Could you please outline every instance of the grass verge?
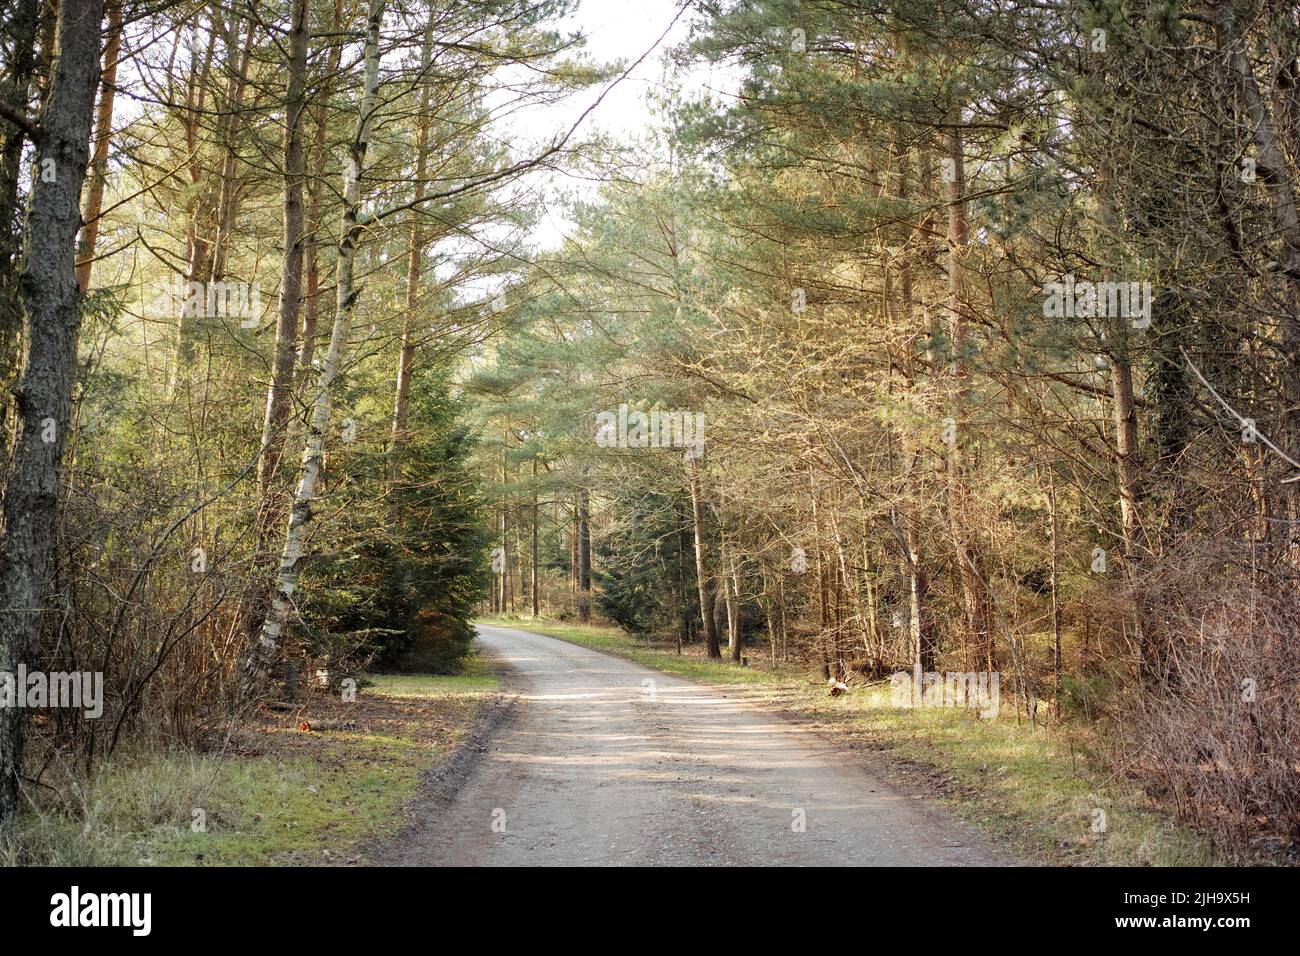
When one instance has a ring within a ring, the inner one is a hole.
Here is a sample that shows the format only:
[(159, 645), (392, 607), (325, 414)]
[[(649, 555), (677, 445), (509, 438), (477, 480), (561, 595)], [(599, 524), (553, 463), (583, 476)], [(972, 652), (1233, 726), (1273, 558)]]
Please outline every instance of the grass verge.
[[(373, 675), (361, 681), (355, 704), (317, 697), (291, 713), (267, 711), (243, 729), (218, 753), (141, 752), (115, 755), (89, 779), (50, 780), (65, 797), (53, 803), (46, 788), (30, 788), (35, 805), (22, 814), (16, 844), (0, 850), (0, 862), (10, 865), (224, 865), (345, 864), (358, 861), (359, 847), (391, 834), (403, 824), (400, 807), (416, 793), (422, 774), (448, 757), (498, 683), (487, 661), (471, 657), (462, 676)], [(344, 721), (343, 729), (309, 733), (298, 729), (302, 722)]]
[(612, 627), (497, 617), (480, 619), (480, 623), (532, 631), (616, 655), (642, 665), (688, 679), (728, 687), (765, 706), (806, 723), (850, 748), (876, 752), (887, 761), (891, 776), (911, 789), (922, 791), (1000, 841), (1026, 862), (1073, 865), (1140, 865), (1163, 866), (1221, 865), (1236, 862), (1216, 854), (1206, 838), (1170, 819), (1140, 788), (1115, 776), (1099, 750), (1095, 725), (1069, 722), (1047, 727), (1004, 712), (988, 721), (967, 710), (932, 708), (907, 709), (891, 706), (888, 685), (856, 688), (846, 695), (830, 698), (819, 674), (798, 665), (771, 667), (764, 661), (744, 667), (705, 658), (697, 646), (679, 656), (674, 645), (662, 645)]

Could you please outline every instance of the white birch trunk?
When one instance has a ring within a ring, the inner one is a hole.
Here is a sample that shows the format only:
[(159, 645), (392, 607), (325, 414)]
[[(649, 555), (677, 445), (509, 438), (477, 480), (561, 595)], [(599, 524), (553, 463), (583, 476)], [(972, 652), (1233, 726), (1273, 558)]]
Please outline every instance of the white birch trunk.
[(313, 517), (312, 510), (331, 410), (330, 390), (342, 367), (356, 296), (353, 275), (354, 258), (360, 235), (360, 177), (366, 154), (379, 83), (380, 31), (383, 15), (383, 0), (370, 0), (365, 44), (363, 93), (356, 130), (343, 170), (343, 219), (336, 266), (336, 306), (329, 348), (317, 380), (296, 490), (286, 531), (270, 610), (246, 659), (241, 699), (246, 700), (259, 686), (270, 663), (279, 652), (284, 628), (292, 613), (307, 529)]

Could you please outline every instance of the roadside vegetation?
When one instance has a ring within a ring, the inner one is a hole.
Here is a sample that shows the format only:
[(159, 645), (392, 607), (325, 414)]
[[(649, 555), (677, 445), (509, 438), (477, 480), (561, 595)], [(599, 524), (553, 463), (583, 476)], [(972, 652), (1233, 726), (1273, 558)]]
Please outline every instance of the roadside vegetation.
[[(268, 711), (208, 751), (145, 748), (103, 765), (91, 779), (69, 775), (58, 792), (47, 791), (23, 814), (19, 838), (0, 858), (5, 865), (344, 865), (362, 862), (364, 848), (396, 831), (403, 823), (402, 806), (417, 793), (423, 777), (449, 758), (499, 684), (489, 663), (471, 656), (461, 676), (363, 675), (354, 704), (317, 693), (290, 711)], [(303, 730), (304, 723), (338, 729)]]

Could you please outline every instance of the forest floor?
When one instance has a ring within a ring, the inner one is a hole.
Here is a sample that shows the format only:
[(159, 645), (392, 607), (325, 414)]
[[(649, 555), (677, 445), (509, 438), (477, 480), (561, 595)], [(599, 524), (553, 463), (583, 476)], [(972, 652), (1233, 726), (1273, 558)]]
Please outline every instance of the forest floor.
[(621, 657), (647, 667), (715, 687), (784, 718), (800, 722), (845, 751), (868, 757), (891, 784), (944, 806), (1026, 862), (1061, 865), (1131, 865), (1176, 866), (1231, 864), (1199, 834), (1175, 822), (1137, 787), (1118, 777), (1096, 747), (1093, 728), (1081, 722), (1047, 726), (1004, 711), (995, 719), (983, 719), (971, 711), (952, 709), (904, 709), (890, 705), (889, 687), (855, 687), (841, 697), (831, 697), (818, 671), (794, 664), (772, 666), (757, 652), (749, 656), (750, 666), (708, 660), (700, 645), (688, 645), (679, 656), (675, 645), (627, 635), (620, 628), (495, 617), (480, 623), (544, 634)]
[[(475, 656), (460, 676), (369, 675), (360, 681), (355, 704), (317, 694), (293, 712), (262, 711), (217, 752), (199, 754), (155, 751), (113, 755), (90, 780), (71, 780), (75, 803), (33, 806), (22, 816), (19, 849), (0, 853), (0, 863), (59, 865), (345, 865), (359, 862), (361, 849), (402, 828), (402, 812), (438, 769), (454, 759), (488, 712), (501, 704), (495, 665)], [(304, 730), (301, 725), (334, 720), (338, 729)]]

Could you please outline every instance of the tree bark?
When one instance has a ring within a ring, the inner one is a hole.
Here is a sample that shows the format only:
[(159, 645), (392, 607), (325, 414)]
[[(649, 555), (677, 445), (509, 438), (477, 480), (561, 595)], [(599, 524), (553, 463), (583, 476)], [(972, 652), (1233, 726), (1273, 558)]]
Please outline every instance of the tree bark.
[(715, 632), (720, 636), (724, 630), (730, 631), (728, 611), (728, 589), (725, 574), (720, 574), (713, 592), (712, 620)]
[(536, 619), (539, 615), (539, 582), (540, 578), (539, 557), (539, 507), (536, 481), (538, 473), (537, 459), (534, 458), (532, 468), (534, 488), (532, 498), (531, 521), (531, 542), (530, 549), (531, 571), (530, 593), (532, 618)]
[[(213, 137), (226, 148), (220, 172), (218, 195), (214, 210), (209, 190), (205, 188), (197, 199), (192, 219), (190, 249), (185, 282), (205, 286), (214, 276), (224, 273), (224, 243), (234, 211), (232, 195), (235, 157), (234, 141), (240, 129), (240, 115), (250, 62), (256, 24), (250, 20), (241, 50), (237, 52), (232, 42), (227, 43), (227, 55), (232, 68), (223, 110)], [(187, 307), (182, 307), (177, 318), (176, 349), (171, 384), (173, 391), (186, 376), (193, 362), (196, 318)], [(192, 156), (191, 179), (196, 184), (203, 180), (194, 120), (187, 117), (187, 135)], [(197, 112), (203, 112), (209, 67), (205, 62), (198, 88)], [(221, 31), (229, 40), (230, 26), (218, 29), (218, 16), (213, 13), (213, 35)], [(213, 47), (210, 39), (206, 56), (210, 63)]]
[(1053, 659), (1055, 694), (1055, 708), (1058, 718), (1060, 713), (1062, 662), (1062, 629), (1059, 584), (1058, 510), (1054, 478), (1051, 478), (1049, 488), (1050, 528), (1050, 572), (1051, 608), (1053, 639)]
[(79, 287), (83, 293), (88, 289), (92, 273), (107, 173), (107, 163), (112, 131), (114, 104), (123, 22), (121, 0), (110, 0), (107, 6), (108, 34), (103, 53), (101, 90), (97, 114), (95, 146), (83, 218), (84, 222), (78, 244), (76, 273)]
[[(17, 370), (23, 318), (23, 305), (18, 281), (22, 231), (20, 222), (19, 189), (23, 151), (27, 138), (26, 132), (8, 121), (0, 120), (0, 226), (0, 454), (7, 453), (10, 437), (11, 390)], [(39, 0), (19, 0), (3, 25), (8, 47), (12, 52), (0, 88), (0, 99), (18, 109), (26, 110), (37, 76), (37, 40), (41, 17)]]
[[(917, 530), (917, 509), (911, 503), (922, 499), (921, 482), (918, 475), (920, 460), (916, 443), (904, 432), (901, 440), (908, 504), (899, 509), (903, 514), (900, 529), (896, 511), (890, 510), (908, 579), (908, 647), (918, 687), (921, 673), (934, 671), (937, 642), (929, 599), (930, 578), (922, 548), (921, 537)], [(913, 327), (915, 308), (913, 269), (910, 257), (905, 256), (900, 266), (900, 293), (904, 324), (909, 330)], [(901, 200), (910, 201), (912, 193), (912, 158), (905, 148), (900, 155), (899, 195)], [(905, 379), (909, 391), (916, 387), (916, 352), (909, 347), (904, 358)], [(917, 332), (933, 343), (934, 336), (928, 316), (923, 316)], [(930, 227), (928, 212), (925, 219), (917, 223), (913, 231), (913, 241), (919, 241)], [(919, 160), (922, 178), (932, 172), (929, 151), (923, 151)], [(933, 348), (926, 348), (925, 355), (927, 363), (932, 365), (934, 360)]]
[[(412, 372), (415, 355), (415, 315), (418, 302), (425, 241), (421, 210), (413, 209), (408, 249), (407, 282), (392, 424), (388, 477), (390, 486), (395, 485), (400, 477), (405, 443)], [(433, 22), (431, 17), (425, 33), (421, 56), (421, 73), (422, 81), (418, 109), (414, 198), (418, 202), (424, 198), (428, 158), (429, 112), (430, 97), (428, 75), (432, 51)]]
[(283, 214), (285, 218), (285, 254), (279, 272), (279, 312), (269, 388), (266, 392), (266, 412), (261, 429), (261, 461), (257, 475), (261, 496), (261, 528), (266, 532), (276, 517), (276, 508), (273, 504), (282, 464), (294, 379), (295, 340), (298, 335), (298, 318), (303, 292), (303, 178), (305, 171), (303, 155), (303, 113), (307, 100), (307, 49), (311, 35), (307, 21), (307, 0), (294, 0), (289, 32), (289, 55), (285, 64), (289, 78), (285, 109), (285, 177), (283, 181)]
[(576, 598), (578, 583), (578, 544), (579, 538), (577, 497), (575, 493), (573, 500), (571, 515), (572, 519), (570, 533), (570, 593)]
[[(304, 371), (310, 370), (314, 358), (319, 296), (319, 250), (322, 245), (319, 234), (321, 226), (321, 197), (327, 151), (326, 146), (330, 91), (333, 77), (338, 72), (343, 43), (335, 36), (330, 43), (328, 61), (319, 91), (320, 101), (316, 104), (315, 152), (312, 173), (308, 183), (308, 198), (306, 232), (306, 287), (299, 364)], [(343, 17), (341, 0), (334, 0), (333, 31), (337, 35), (341, 30)]]
[(728, 547), (725, 534), (719, 534), (719, 578), (720, 594), (726, 609), (728, 644), (729, 655), (733, 661), (740, 662), (741, 656), (738, 598), (739, 587), (735, 556), (733, 550)]
[(297, 486), (287, 526), (270, 611), (245, 659), (239, 697), (242, 704), (260, 689), (270, 662), (278, 654), (285, 626), (293, 609), (293, 597), (300, 574), (307, 529), (313, 517), (312, 507), (322, 466), (326, 431), (329, 425), (331, 389), (341, 370), (357, 294), (353, 271), (356, 252), (361, 235), (360, 214), (360, 179), (366, 157), (379, 86), (380, 33), (385, 0), (370, 0), (365, 39), (363, 90), (355, 129), (344, 163), (342, 190), (342, 221), (336, 263), (336, 306), (329, 348), (316, 383)]
[(225, 152), (220, 173), (215, 232), (208, 272), (214, 281), (224, 280), (231, 230), (238, 211), (242, 185), (235, 175), (238, 158), (236, 146), (238, 136), (243, 124), (242, 112), (255, 38), (257, 7), (256, 0), (249, 0), (250, 18), (226, 110), (218, 121), (217, 140), (225, 146)]
[(259, 465), (259, 488), (261, 503), (259, 529), (263, 536), (268, 534), (279, 510), (275, 504), (290, 414), (296, 353), (295, 345), (301, 304), (305, 234), (304, 229), (303, 187), (305, 165), (302, 138), (309, 39), (308, 0), (293, 0), (286, 61), (287, 88), (283, 150), (283, 249), (278, 316), (272, 363), (272, 379), (268, 389), (262, 436), (262, 455)]
[(703, 523), (703, 510), (698, 461), (691, 459), (689, 485), (692, 509), (696, 574), (701, 618), (706, 640), (708, 658), (721, 659), (721, 651), (718, 631), (711, 613), (708, 590)]
[(578, 527), (579, 531), (578, 548), (578, 595), (580, 620), (586, 622), (590, 617), (591, 573), (590, 499), (590, 494), (585, 486), (578, 491)]
[[(16, 398), (19, 432), (6, 474), (3, 504), (4, 535), (0, 547), (0, 665), (0, 669), (11, 673), (30, 660), (40, 628), (45, 577), (57, 522), (60, 481), (59, 466), (71, 415), (71, 396), (76, 367), (81, 294), (75, 275), (75, 248), (80, 219), (80, 195), (89, 158), (92, 115), (97, 85), (103, 0), (62, 0), (57, 23), (57, 48), (49, 90), (38, 121), (34, 174), (28, 203), (19, 287), (22, 301), (26, 349)], [(0, 831), (6, 830), (16, 814), (22, 755), (24, 708), (0, 708)]]
[(743, 623), (742, 615), (739, 570), (739, 566), (733, 554), (729, 562), (730, 578), (730, 587), (727, 601), (729, 633), (729, 643), (733, 662), (741, 662), (743, 654), (742, 627)]
[(1113, 351), (1111, 379), (1116, 430), (1116, 461), (1125, 562), (1135, 562), (1139, 559), (1138, 474), (1138, 428), (1131, 362), (1127, 346), (1127, 329), (1120, 321), (1115, 328), (1116, 345)]
[(684, 540), (685, 534), (685, 523), (678, 498), (675, 502), (675, 510), (678, 514), (679, 522), (678, 532), (674, 535), (676, 543), (675, 569), (679, 612), (679, 625), (677, 637), (677, 653), (681, 655), (684, 643), (690, 641), (691, 619), (687, 597), (685, 563), (686, 544)]
[(929, 576), (921, 559), (919, 537), (910, 521), (906, 532), (909, 585), (909, 625), (914, 669), (919, 673), (933, 671), (935, 666), (936, 644), (929, 608)]
[(970, 526), (968, 474), (965, 446), (969, 429), (965, 415), (968, 402), (968, 373), (965, 352), (967, 346), (962, 297), (962, 258), (968, 242), (968, 226), (966, 217), (964, 155), (958, 113), (948, 135), (947, 150), (948, 170), (946, 196), (948, 211), (948, 273), (949, 346), (952, 352), (950, 371), (953, 382), (951, 413), (956, 429), (949, 447), (949, 515), (967, 626), (972, 646), (983, 659), (981, 665), (991, 671), (996, 670), (996, 656), (990, 618), (990, 599), (983, 581), (981, 551)]

